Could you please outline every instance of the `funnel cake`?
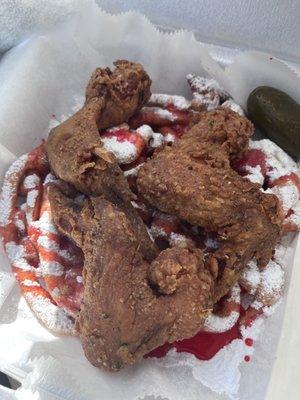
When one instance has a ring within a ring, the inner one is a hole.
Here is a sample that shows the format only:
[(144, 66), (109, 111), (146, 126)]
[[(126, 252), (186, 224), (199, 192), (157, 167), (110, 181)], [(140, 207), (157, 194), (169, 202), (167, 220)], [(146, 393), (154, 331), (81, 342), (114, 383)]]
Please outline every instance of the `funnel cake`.
[(95, 365), (110, 371), (116, 371), (137, 361), (146, 355), (161, 357), (172, 347), (180, 351), (190, 352), (202, 360), (208, 360), (234, 339), (245, 340), (245, 347), (258, 338), (251, 333), (256, 322), (270, 314), (283, 295), (285, 254), (288, 243), (287, 234), (300, 230), (299, 201), (300, 181), (297, 166), (280, 148), (268, 140), (251, 141), (253, 126), (244, 116), (243, 111), (214, 80), (188, 75), (188, 81), (192, 90), (193, 99), (159, 93), (150, 96), (150, 80), (141, 65), (125, 61), (117, 61), (115, 70), (97, 69), (88, 84), (85, 103), (80, 111), (52, 130), (46, 143), (14, 162), (6, 174), (0, 201), (0, 232), (15, 275), (25, 298), (40, 322), (53, 332), (79, 335), (87, 358)]

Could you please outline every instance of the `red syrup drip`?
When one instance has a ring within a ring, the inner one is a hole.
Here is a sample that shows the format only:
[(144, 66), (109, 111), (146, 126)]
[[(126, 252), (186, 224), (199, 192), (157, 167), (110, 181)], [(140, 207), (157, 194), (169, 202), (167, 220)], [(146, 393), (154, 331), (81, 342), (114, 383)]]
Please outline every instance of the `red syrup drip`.
[(192, 354), (201, 360), (209, 360), (218, 353), (218, 351), (236, 339), (240, 339), (241, 335), (239, 329), (239, 322), (229, 330), (222, 333), (215, 333), (205, 332), (201, 331), (193, 337), (189, 339), (184, 339), (184, 340), (175, 342), (171, 344), (167, 343), (155, 349), (146, 355), (146, 357), (153, 357), (160, 358), (165, 356), (171, 348), (175, 348), (179, 352), (186, 352)]
[(143, 148), (146, 144), (146, 143), (142, 136), (138, 135), (136, 131), (128, 130), (123, 128), (111, 131), (105, 131), (100, 133), (101, 138), (102, 137), (109, 138), (115, 138), (118, 142), (122, 143), (123, 142), (127, 142), (131, 143), (135, 145), (139, 148), (139, 147)]
[(250, 347), (254, 346), (253, 345), (253, 339), (249, 338), (246, 338), (245, 340), (245, 344)]
[(233, 167), (239, 174), (244, 175), (248, 172), (246, 169), (247, 166), (253, 167), (260, 166), (262, 175), (265, 177), (267, 173), (266, 155), (260, 150), (258, 149), (250, 149), (243, 157), (242, 159), (237, 160), (233, 162)]

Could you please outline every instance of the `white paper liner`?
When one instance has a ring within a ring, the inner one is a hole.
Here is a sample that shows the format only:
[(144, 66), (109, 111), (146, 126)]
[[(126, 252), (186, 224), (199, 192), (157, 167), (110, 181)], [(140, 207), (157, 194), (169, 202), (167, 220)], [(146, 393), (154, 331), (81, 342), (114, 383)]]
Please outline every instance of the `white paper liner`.
[[(262, 53), (249, 52), (239, 55), (236, 61), (224, 71), (209, 55), (206, 45), (196, 41), (192, 33), (184, 32), (165, 34), (158, 32), (144, 16), (131, 12), (116, 16), (107, 15), (94, 5), (63, 26), (43, 36), (38, 37), (19, 46), (6, 55), (0, 68), (0, 139), (0, 174), (4, 171), (13, 159), (34, 147), (48, 134), (49, 121), (65, 119), (79, 103), (89, 77), (95, 67), (111, 65), (115, 59), (124, 58), (142, 62), (153, 80), (153, 91), (190, 96), (185, 79), (187, 72), (207, 76), (207, 71), (219, 81), (234, 97), (239, 104), (245, 105), (247, 96), (252, 89), (260, 84), (271, 84), (284, 90), (300, 101), (299, 78), (287, 65)], [(241, 343), (234, 342), (218, 355), (226, 354), (231, 363), (217, 362), (218, 358), (209, 362), (200, 362), (190, 355), (171, 353), (163, 359), (148, 359), (135, 366), (117, 374), (108, 374), (91, 366), (84, 357), (79, 340), (75, 338), (57, 337), (46, 331), (32, 315), (25, 302), (20, 296), (16, 286), (4, 288), (0, 285), (7, 298), (0, 311), (0, 368), (6, 371), (22, 371), (31, 380), (34, 376), (34, 357), (44, 357), (39, 360), (39, 373), (43, 375), (45, 384), (52, 382), (51, 389), (64, 399), (76, 379), (77, 387), (72, 399), (99, 398), (133, 400), (149, 395), (159, 396), (173, 400), (224, 399), (228, 397), (253, 400), (263, 399), (270, 375), (284, 311), (284, 301), (277, 313), (266, 322), (267, 336), (257, 343), (252, 362), (242, 366), (240, 379), (236, 354), (244, 355), (232, 350), (232, 358), (228, 353)], [(52, 380), (54, 370), (62, 368), (71, 377), (65, 379), (62, 386), (60, 380)], [(295, 240), (286, 264), (291, 267)], [(224, 370), (228, 379), (218, 378), (224, 369), (223, 363), (228, 367)], [(218, 395), (203, 385), (227, 395)], [(211, 366), (215, 363), (220, 364), (220, 369)], [(0, 269), (9, 268), (2, 263)]]

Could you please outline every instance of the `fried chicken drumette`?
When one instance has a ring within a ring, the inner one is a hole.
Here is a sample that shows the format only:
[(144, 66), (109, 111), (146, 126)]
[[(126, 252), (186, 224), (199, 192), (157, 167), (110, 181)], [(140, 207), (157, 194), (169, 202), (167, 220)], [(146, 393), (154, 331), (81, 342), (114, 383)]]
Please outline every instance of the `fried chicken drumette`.
[(47, 154), (52, 169), (58, 177), (72, 184), (80, 191), (88, 195), (109, 194), (113, 191), (118, 191), (118, 196), (127, 199), (132, 199), (132, 194), (116, 161), (115, 156), (104, 148), (100, 139), (99, 130), (119, 125), (139, 110), (151, 95), (150, 88), (151, 81), (141, 65), (126, 61), (116, 61), (116, 68), (113, 72), (108, 68), (102, 69), (98, 68), (93, 74), (86, 89), (86, 101), (84, 106), (74, 115), (51, 131), (47, 141)]
[(261, 192), (258, 186), (243, 178), (231, 168), (230, 161), (240, 155), (247, 149), (249, 138), (254, 131), (250, 121), (228, 109), (223, 108), (197, 115), (199, 120), (181, 140), (159, 152), (155, 154), (153, 158), (147, 161), (139, 171), (137, 183), (139, 191), (149, 203), (164, 212), (174, 214), (190, 223), (218, 233), (222, 241), (220, 249), (213, 254), (208, 261), (217, 278), (214, 301), (219, 300), (233, 285), (237, 281), (244, 266), (255, 256), (261, 266), (265, 266), (271, 257), (280, 232), (281, 223), (277, 198), (273, 195)]
[(123, 211), (102, 197), (89, 198), (82, 207), (74, 203), (56, 188), (51, 187), (49, 195), (54, 222), (62, 232), (71, 237), (83, 251), (85, 260), (83, 273), (84, 283), (84, 293), (83, 302), (77, 322), (77, 326), (86, 356), (93, 365), (112, 371), (118, 370), (137, 361), (150, 351), (166, 342), (190, 337), (197, 333), (212, 308), (213, 278), (204, 265), (202, 251), (198, 249), (189, 250), (175, 247), (164, 251), (151, 263), (146, 262), (140, 250), (140, 241), (131, 222)]
[(157, 254), (157, 250), (147, 233), (146, 229), (140, 217), (132, 206), (130, 201), (135, 198), (114, 155), (103, 147), (99, 134), (99, 130), (119, 125), (140, 109), (149, 98), (151, 94), (150, 89), (151, 81), (141, 65), (127, 61), (117, 61), (115, 70), (113, 72), (108, 68), (103, 69), (97, 68), (90, 79), (86, 91), (86, 101), (84, 106), (74, 115), (51, 131), (47, 141), (47, 154), (51, 168), (57, 177), (73, 185), (80, 191), (88, 195), (96, 196), (103, 194), (108, 199), (126, 211), (126, 215), (130, 218), (137, 234), (141, 239), (141, 245), (144, 256), (151, 261)]

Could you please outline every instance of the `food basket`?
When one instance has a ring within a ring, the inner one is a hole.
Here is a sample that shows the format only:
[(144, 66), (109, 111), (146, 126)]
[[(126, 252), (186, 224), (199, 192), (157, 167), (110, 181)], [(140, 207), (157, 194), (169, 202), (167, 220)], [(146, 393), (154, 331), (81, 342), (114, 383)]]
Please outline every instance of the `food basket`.
[[(39, 144), (42, 138), (46, 138), (53, 120), (61, 121), (76, 111), (82, 102), (85, 85), (94, 67), (110, 65), (117, 58), (126, 58), (141, 62), (148, 71), (153, 80), (153, 91), (187, 95), (187, 89), (184, 78), (188, 72), (206, 76), (212, 75), (229, 91), (236, 101), (244, 107), (250, 90), (262, 84), (277, 86), (300, 102), (299, 53), (299, 33), (297, 29), (291, 37), (277, 35), (271, 40), (260, 31), (259, 39), (254, 25), (250, 33), (245, 27), (249, 9), (236, 2), (191, 2), (183, 7), (183, 3), (166, 1), (156, 7), (133, 1), (125, 5), (120, 1), (98, 1), (110, 12), (126, 11), (130, 8), (145, 13), (157, 26), (153, 25), (147, 17), (134, 11), (113, 15), (101, 10), (96, 4), (89, 4), (80, 12), (42, 33), (36, 33), (4, 55), (0, 64), (0, 170), (1, 181), (9, 164), (21, 155)], [(300, 396), (300, 384), (297, 378), (300, 341), (300, 318), (296, 308), (300, 302), (299, 285), (300, 241), (295, 237), (287, 256), (287, 281), (283, 300), (277, 313), (268, 319), (253, 354), (253, 362), (239, 368), (238, 378), (226, 372), (226, 363), (215, 377), (215, 382), (226, 378), (227, 392), (211, 381), (213, 374), (206, 376), (206, 382), (197, 380), (184, 360), (180, 359), (180, 372), (173, 364), (169, 370), (152, 360), (140, 370), (138, 365), (117, 375), (105, 374), (90, 366), (84, 358), (78, 338), (55, 336), (43, 328), (35, 319), (21, 297), (16, 283), (10, 273), (9, 264), (2, 249), (0, 253), (0, 370), (23, 384), (17, 391), (0, 387), (0, 399), (32, 399), (91, 400), (101, 398), (109, 400), (153, 398), (218, 400), (223, 399), (257, 400), (296, 399)], [(268, 1), (248, 17), (259, 27), (262, 11), (268, 12)], [(205, 7), (207, 18), (201, 21), (202, 25), (197, 30), (198, 7)], [(290, 16), (291, 11), (286, 7), (279, 10), (293, 24), (295, 16)], [(240, 9), (241, 21), (233, 21), (237, 11), (235, 5)], [(285, 52), (277, 43), (281, 40), (288, 45)], [(221, 13), (228, 4), (230, 17)], [(206, 375), (202, 365), (197, 373)], [(272, 20), (272, 13), (266, 17), (271, 24)], [(173, 29), (188, 28), (194, 32)], [(239, 36), (235, 35), (233, 27), (239, 31)], [(226, 23), (232, 28), (226, 32)], [(170, 365), (177, 360), (169, 359)], [(273, 25), (274, 34), (278, 34)], [(290, 0), (291, 7), (296, 7)]]

